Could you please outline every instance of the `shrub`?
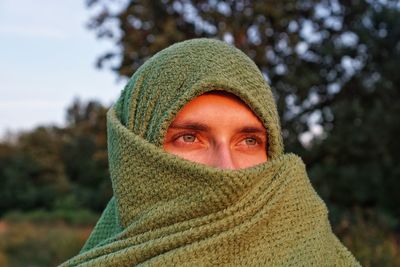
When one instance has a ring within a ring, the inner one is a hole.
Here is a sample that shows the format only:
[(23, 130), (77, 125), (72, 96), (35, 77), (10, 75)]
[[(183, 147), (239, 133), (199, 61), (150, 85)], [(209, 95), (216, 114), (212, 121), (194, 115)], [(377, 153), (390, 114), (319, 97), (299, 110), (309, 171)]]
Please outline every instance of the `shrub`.
[(28, 212), (13, 211), (8, 213), (4, 215), (3, 220), (12, 223), (20, 223), (24, 222), (37, 223), (45, 223), (49, 224), (56, 223), (65, 223), (71, 225), (91, 225), (95, 224), (99, 217), (99, 215), (89, 210), (83, 209), (76, 209), (74, 210), (58, 210), (52, 211), (40, 210), (36, 210)]
[(0, 266), (6, 266), (1, 261), (10, 266), (55, 266), (70, 258), (78, 253), (91, 231), (91, 227), (73, 227), (62, 224), (45, 224), (41, 225), (30, 223), (15, 223), (13, 224), (7, 223), (6, 230), (0, 233)]
[(393, 230), (397, 222), (393, 219), (375, 211), (368, 211), (355, 210), (353, 213), (343, 217), (335, 230), (341, 240), (360, 262), (364, 267), (377, 266), (400, 266), (400, 248), (399, 244), (400, 236)]

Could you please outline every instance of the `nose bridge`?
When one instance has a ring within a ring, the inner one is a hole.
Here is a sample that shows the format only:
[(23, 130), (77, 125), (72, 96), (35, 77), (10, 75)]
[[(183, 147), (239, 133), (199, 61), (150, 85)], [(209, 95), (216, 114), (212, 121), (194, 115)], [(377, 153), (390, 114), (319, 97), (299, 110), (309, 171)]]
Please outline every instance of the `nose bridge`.
[(217, 147), (216, 148), (214, 154), (214, 166), (223, 169), (235, 169), (236, 167), (234, 163), (231, 150), (229, 144), (225, 142), (222, 142), (215, 146)]

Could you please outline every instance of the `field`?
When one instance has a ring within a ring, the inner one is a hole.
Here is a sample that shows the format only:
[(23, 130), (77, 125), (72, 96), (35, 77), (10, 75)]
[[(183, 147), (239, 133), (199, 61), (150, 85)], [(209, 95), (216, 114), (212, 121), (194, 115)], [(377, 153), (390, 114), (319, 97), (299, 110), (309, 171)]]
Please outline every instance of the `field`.
[(15, 223), (11, 224), (5, 221), (0, 221), (0, 267), (27, 267), (56, 266), (72, 256), (77, 254), (92, 230), (92, 226), (73, 226), (63, 223), (45, 224), (40, 224), (28, 222)]
[[(14, 215), (0, 221), (0, 267), (31, 267), (56, 266), (71, 257), (77, 254), (92, 230), (93, 224), (84, 224), (80, 223), (56, 221), (52, 222), (48, 220), (40, 221), (34, 216), (30, 215), (26, 221), (21, 221), (21, 215), (18, 216)], [(356, 216), (356, 220), (342, 219), (340, 223), (335, 227), (335, 232), (346, 246), (365, 267), (380, 266), (400, 266), (400, 256), (399, 235), (381, 225), (379, 221), (375, 218), (371, 218), (367, 221), (360, 216)]]

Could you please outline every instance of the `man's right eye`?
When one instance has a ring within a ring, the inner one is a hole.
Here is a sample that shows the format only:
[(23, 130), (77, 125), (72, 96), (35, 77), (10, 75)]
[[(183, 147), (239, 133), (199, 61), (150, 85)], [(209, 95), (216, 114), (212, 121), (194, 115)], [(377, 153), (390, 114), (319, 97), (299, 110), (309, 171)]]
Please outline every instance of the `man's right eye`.
[(186, 135), (182, 135), (181, 137), (184, 142), (192, 143), (196, 141), (196, 136), (191, 134), (184, 134)]

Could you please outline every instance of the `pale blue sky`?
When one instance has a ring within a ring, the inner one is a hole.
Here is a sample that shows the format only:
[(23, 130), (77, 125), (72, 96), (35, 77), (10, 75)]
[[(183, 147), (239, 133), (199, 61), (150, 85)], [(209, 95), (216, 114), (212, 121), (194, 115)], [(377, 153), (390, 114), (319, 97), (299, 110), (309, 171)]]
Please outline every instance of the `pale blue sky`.
[(31, 129), (38, 125), (57, 124), (61, 126), (64, 122), (66, 108), (78, 97), (82, 100), (96, 99), (105, 104), (111, 104), (117, 97), (124, 85), (125, 81), (117, 81), (117, 75), (108, 69), (100, 70), (95, 68), (96, 57), (113, 45), (109, 42), (96, 39), (94, 32), (88, 30), (85, 26), (91, 13), (85, 7), (84, 0), (2, 0), (0, 4), (0, 135), (3, 136), (7, 130), (15, 131)]

